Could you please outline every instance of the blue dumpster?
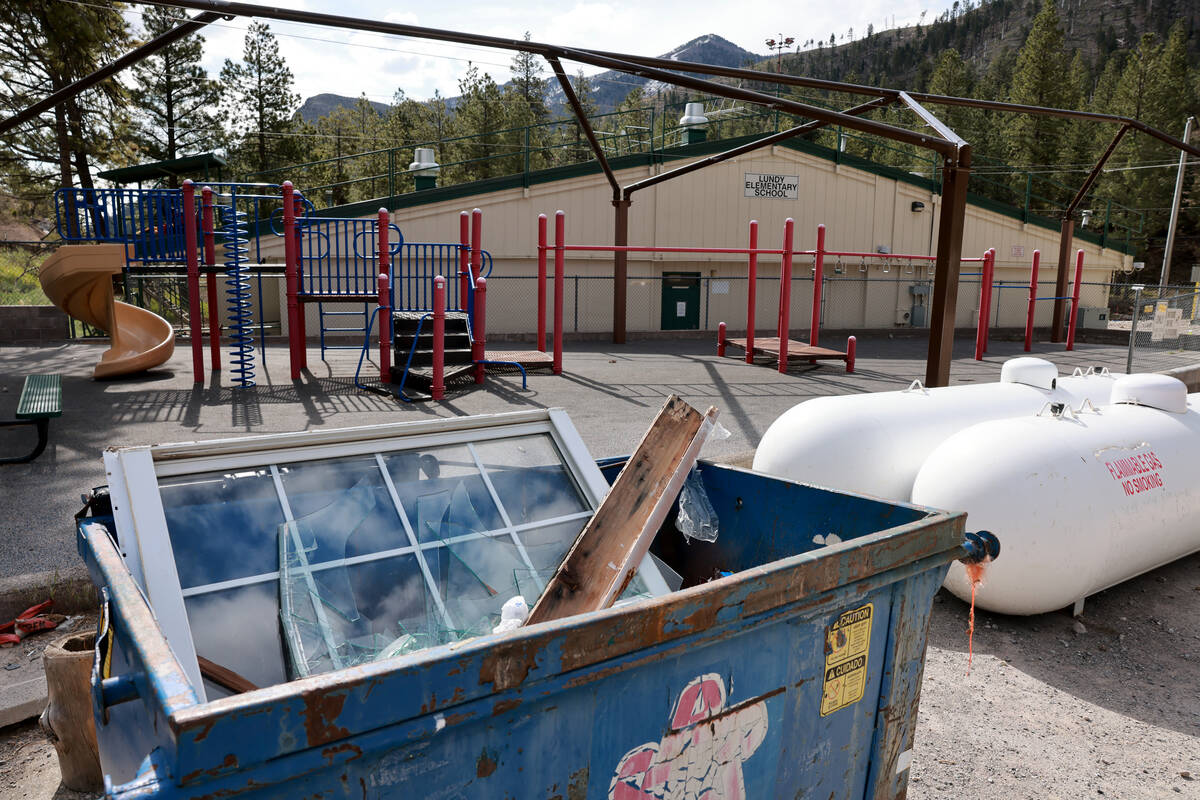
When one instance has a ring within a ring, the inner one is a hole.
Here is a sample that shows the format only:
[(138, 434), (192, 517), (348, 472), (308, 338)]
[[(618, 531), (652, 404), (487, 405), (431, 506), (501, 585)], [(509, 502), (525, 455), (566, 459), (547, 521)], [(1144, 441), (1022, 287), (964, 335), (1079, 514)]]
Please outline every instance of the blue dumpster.
[[(109, 516), (84, 517), (78, 524), (80, 550), (104, 596), (93, 688), (98, 737), (106, 774), (106, 798), (551, 798), (631, 800), (658, 798), (889, 798), (905, 796), (932, 600), (951, 561), (972, 554), (964, 539), (965, 516), (876, 500), (702, 462), (697, 470), (720, 524), (716, 542), (686, 541), (668, 518), (652, 552), (682, 577), (684, 589), (606, 610), (448, 644), (202, 702), (124, 560)], [(228, 636), (238, 637), (241, 621), (228, 619)], [(610, 477), (620, 462), (600, 463)]]

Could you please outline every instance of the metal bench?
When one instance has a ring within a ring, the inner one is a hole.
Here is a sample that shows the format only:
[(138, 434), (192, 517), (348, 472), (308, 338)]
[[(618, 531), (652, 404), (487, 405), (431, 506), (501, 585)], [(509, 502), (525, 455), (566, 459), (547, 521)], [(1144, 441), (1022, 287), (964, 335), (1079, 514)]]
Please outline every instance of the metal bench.
[(24, 463), (34, 460), (43, 452), (47, 443), (49, 418), (60, 417), (62, 412), (62, 399), (61, 376), (57, 374), (39, 374), (26, 377), (15, 415), (17, 419), (0, 421), (0, 427), (27, 425), (35, 425), (38, 433), (38, 441), (32, 452), (25, 456), (12, 458), (0, 458), (0, 463)]

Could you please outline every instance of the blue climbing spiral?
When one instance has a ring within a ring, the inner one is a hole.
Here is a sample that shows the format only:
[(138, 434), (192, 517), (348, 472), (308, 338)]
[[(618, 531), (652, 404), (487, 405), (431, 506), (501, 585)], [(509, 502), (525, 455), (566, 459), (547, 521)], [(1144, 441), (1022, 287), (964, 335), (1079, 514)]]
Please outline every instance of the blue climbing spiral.
[(222, 224), (228, 318), (231, 330), (230, 358), (231, 370), (235, 384), (241, 387), (255, 386), (253, 320), (251, 310), (250, 283), (246, 277), (245, 266), (249, 242), (245, 212), (238, 209), (236, 196), (231, 196), (229, 206), (220, 207)]

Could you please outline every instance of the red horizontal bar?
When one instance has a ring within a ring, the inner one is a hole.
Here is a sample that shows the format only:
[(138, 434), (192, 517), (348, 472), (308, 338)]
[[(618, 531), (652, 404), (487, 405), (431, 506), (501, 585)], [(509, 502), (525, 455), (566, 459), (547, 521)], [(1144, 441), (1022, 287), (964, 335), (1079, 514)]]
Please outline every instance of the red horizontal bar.
[[(747, 255), (752, 253), (763, 254), (783, 254), (783, 250), (777, 249), (721, 248), (679, 247), (621, 246), (579, 245), (563, 245), (562, 249), (566, 251), (626, 252), (700, 253), (731, 254), (740, 254)], [(793, 255), (814, 255), (814, 251), (793, 251)], [(552, 246), (548, 246), (549, 250), (556, 249)]]
[[(936, 256), (900, 254), (883, 254), (872, 252), (867, 253), (861, 252), (852, 252), (824, 251), (824, 255), (838, 257), (889, 259), (900, 260), (919, 260), (932, 261), (936, 260)], [(973, 259), (961, 259), (965, 262)]]

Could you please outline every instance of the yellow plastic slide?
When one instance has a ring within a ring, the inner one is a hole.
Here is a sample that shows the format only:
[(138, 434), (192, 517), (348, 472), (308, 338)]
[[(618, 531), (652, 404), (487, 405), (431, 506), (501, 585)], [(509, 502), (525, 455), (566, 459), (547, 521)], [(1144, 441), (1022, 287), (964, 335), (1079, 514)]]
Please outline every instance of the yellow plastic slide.
[(108, 333), (111, 339), (111, 347), (102, 356), (93, 373), (93, 378), (107, 378), (136, 373), (159, 366), (171, 357), (174, 347), (174, 329), (166, 320), (150, 311), (115, 300), (111, 276), (121, 273), (125, 265), (125, 248), (122, 244), (62, 245), (41, 266), (39, 276), (43, 290), (52, 303), (72, 317)]

